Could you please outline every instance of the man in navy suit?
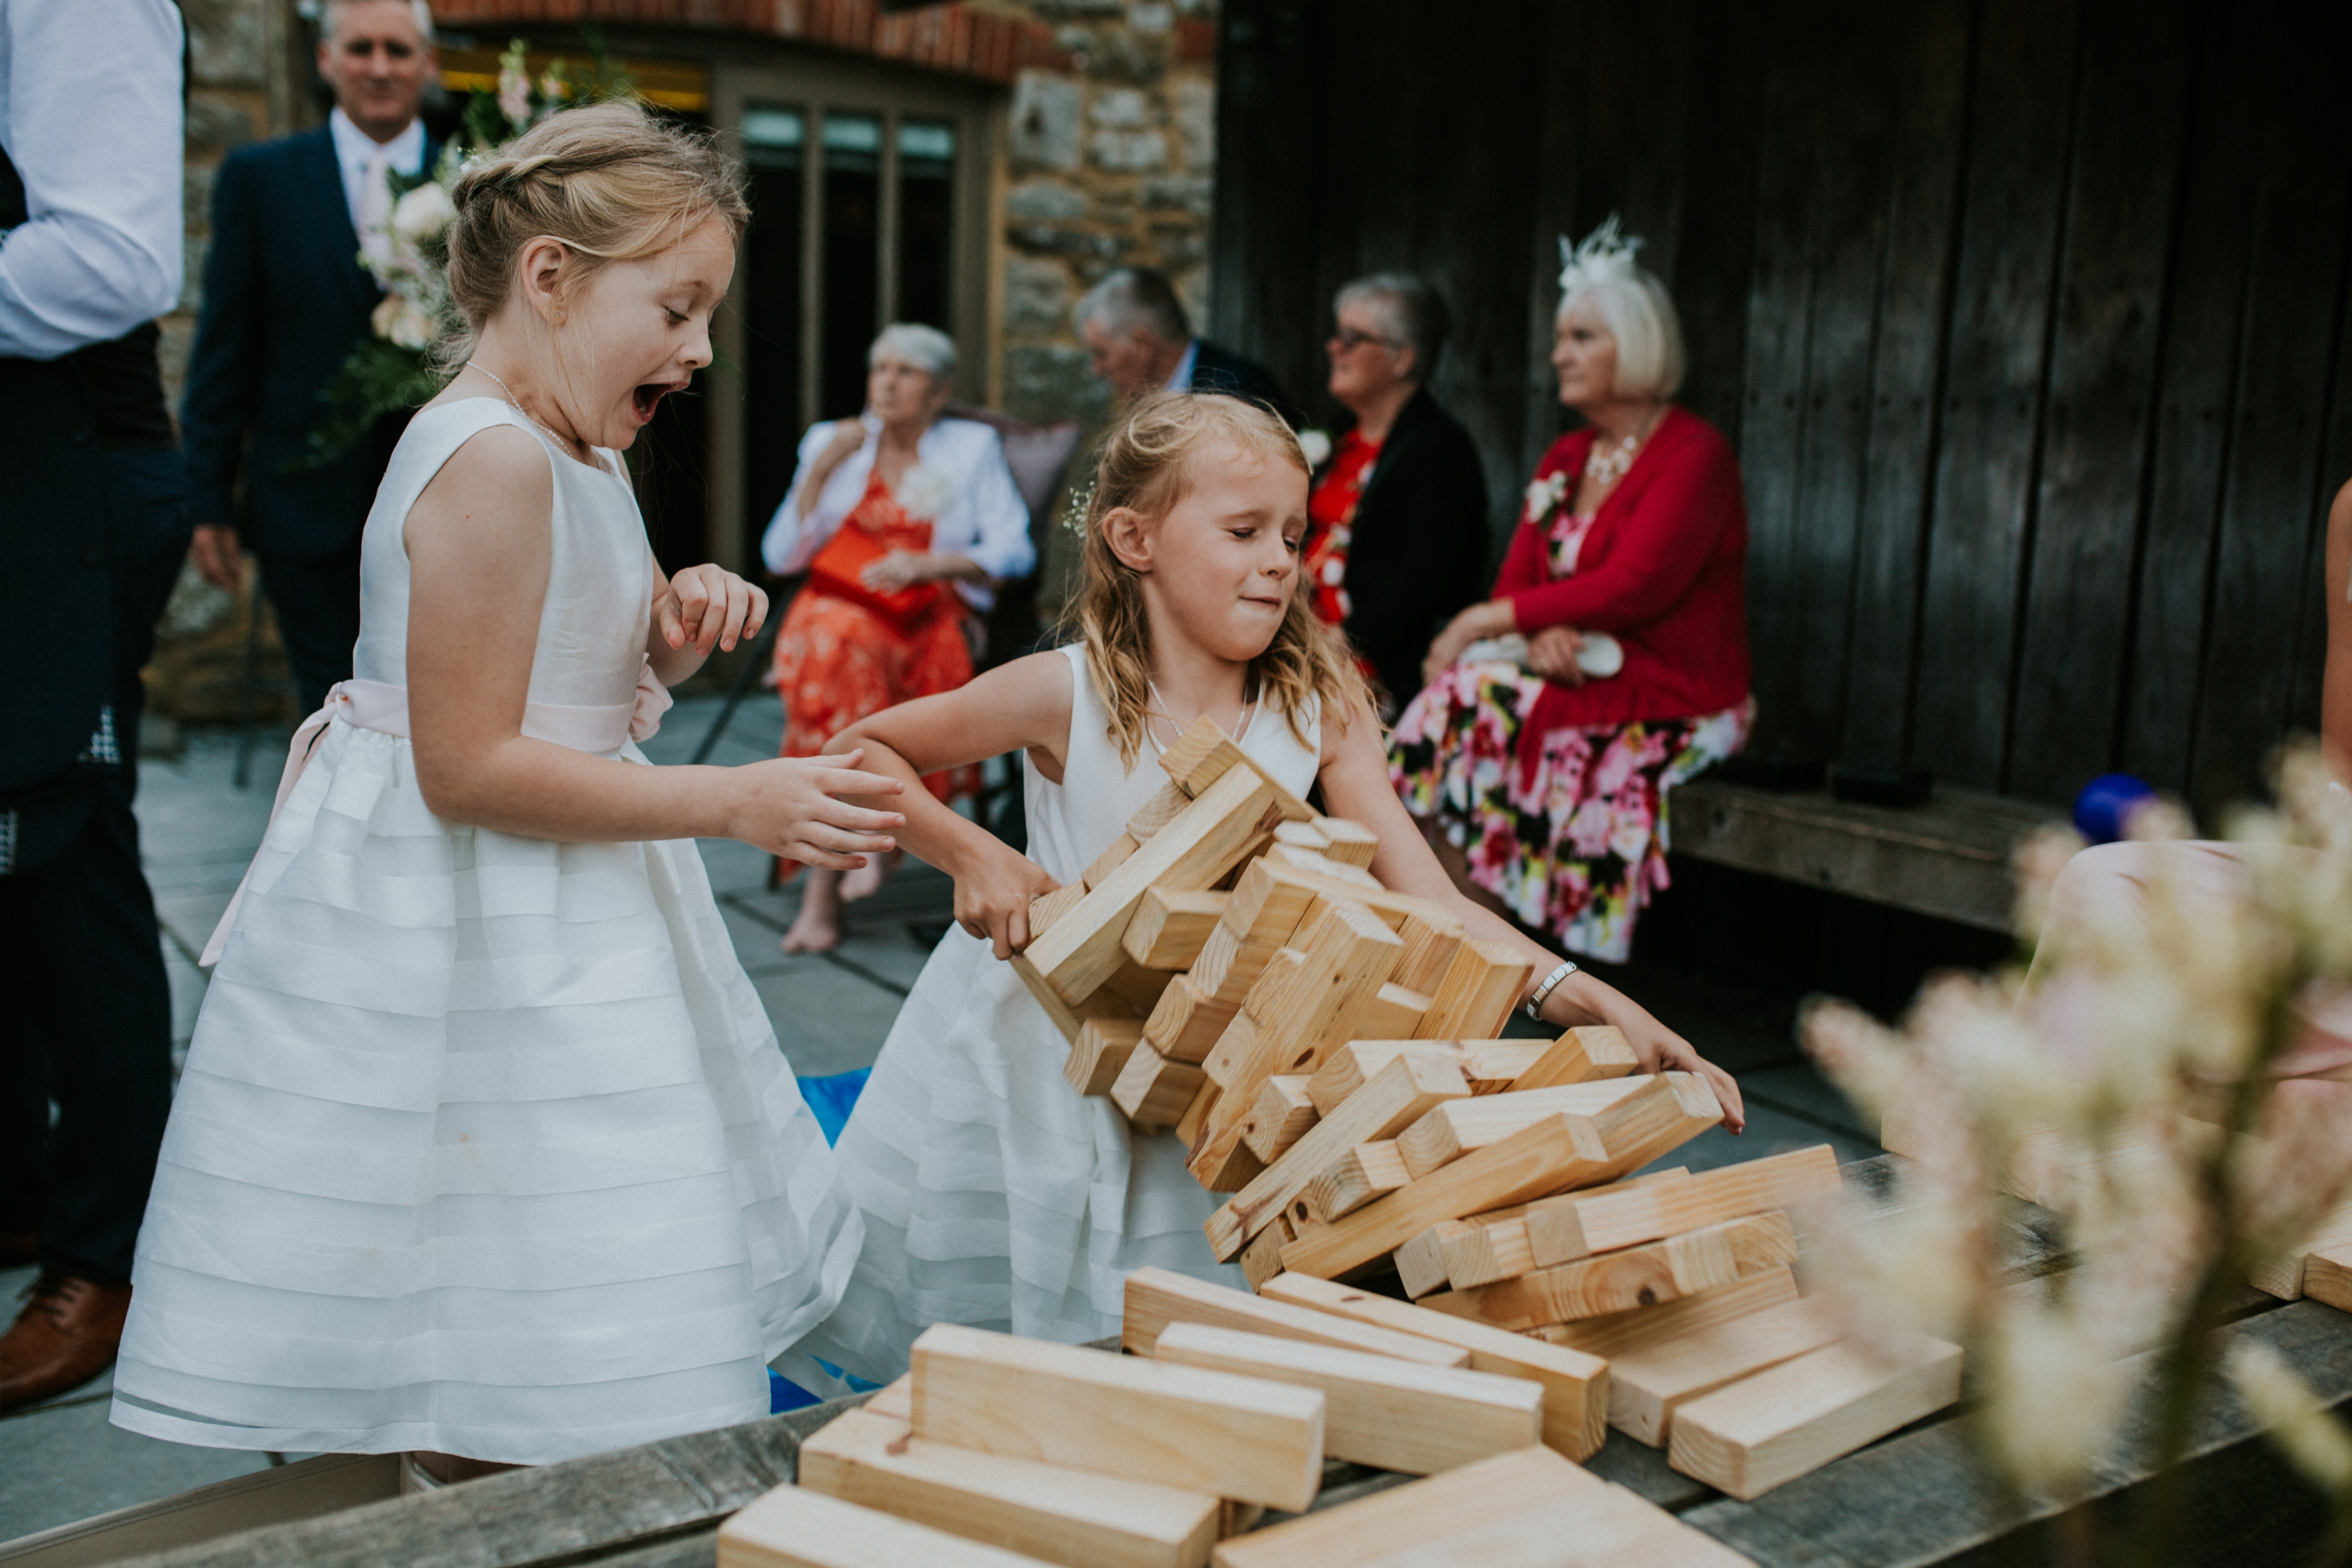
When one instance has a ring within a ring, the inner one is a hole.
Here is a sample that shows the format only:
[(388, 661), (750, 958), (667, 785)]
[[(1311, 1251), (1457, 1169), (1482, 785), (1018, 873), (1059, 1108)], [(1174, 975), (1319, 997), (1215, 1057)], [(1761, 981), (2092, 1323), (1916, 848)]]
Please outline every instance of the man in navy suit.
[(216, 179), (202, 310), (188, 374), (182, 419), (194, 533), (190, 556), (206, 579), (233, 591), (241, 576), (241, 546), (256, 553), (304, 712), (316, 710), (333, 684), (350, 676), (359, 621), (360, 536), (403, 420), (387, 417), (330, 464), (311, 465), (310, 434), (331, 410), (320, 397), (356, 345), (366, 339), (382, 290), (358, 259), (362, 234), (390, 211), (389, 174), (418, 175), (435, 156), (417, 114), (424, 89), (437, 68), (425, 0), (329, 0), (321, 10), (318, 68), (337, 100), (326, 128), (238, 150), (223, 162)]
[(1193, 336), (1187, 317), (1170, 279), (1155, 269), (1138, 267), (1114, 270), (1077, 302), (1073, 322), (1088, 353), (1091, 371), (1130, 402), (1157, 390), (1187, 390), (1234, 394), (1265, 405), (1296, 427), (1300, 417), (1270, 374), (1259, 363)]

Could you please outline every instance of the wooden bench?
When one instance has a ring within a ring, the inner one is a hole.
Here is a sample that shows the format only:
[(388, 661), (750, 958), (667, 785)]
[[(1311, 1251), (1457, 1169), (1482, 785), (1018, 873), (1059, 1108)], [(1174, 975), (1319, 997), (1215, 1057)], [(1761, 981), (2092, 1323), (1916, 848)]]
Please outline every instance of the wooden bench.
[(1760, 873), (1990, 931), (2011, 931), (2015, 889), (2011, 860), (2017, 841), (2035, 828), (2063, 821), (2062, 809), (2011, 797), (1937, 784), (1931, 800), (1915, 808), (1893, 808), (1837, 800), (1824, 789), (1782, 793), (1703, 778), (1674, 790), (1670, 801), (1671, 849), (1704, 861)]

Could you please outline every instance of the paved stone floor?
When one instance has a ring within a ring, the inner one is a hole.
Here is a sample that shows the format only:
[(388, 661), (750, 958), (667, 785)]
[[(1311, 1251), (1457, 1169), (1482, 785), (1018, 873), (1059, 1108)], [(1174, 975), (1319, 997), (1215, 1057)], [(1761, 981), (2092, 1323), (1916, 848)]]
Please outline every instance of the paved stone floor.
[[(877, 897), (853, 909), (848, 939), (831, 955), (785, 957), (776, 942), (797, 909), (797, 889), (768, 889), (766, 858), (742, 844), (705, 840), (701, 851), (740, 959), (764, 1001), (785, 1052), (801, 1076), (826, 1076), (870, 1064), (928, 953), (919, 928), (938, 931), (949, 920), (950, 884), (942, 875), (910, 860)], [(232, 734), (197, 732), (179, 757), (145, 763), (139, 802), (145, 859), (164, 929), (165, 957), (173, 989), (175, 1054), (184, 1053), (206, 984), (194, 961), (261, 838), (283, 753), (283, 741), (264, 739), (253, 747), (247, 786), (234, 787), (237, 744)], [(1675, 1152), (1671, 1161), (1698, 1169), (1827, 1141), (1845, 1162), (1878, 1152), (1866, 1125), (1799, 1055), (1788, 1033), (1788, 998), (1761, 995), (1697, 974), (1635, 966), (1619, 981), (1739, 1079), (1749, 1100), (1750, 1130), (1741, 1140), (1713, 1131)], [(0, 1416), (0, 1542), (265, 1467), (266, 1455), (187, 1447), (134, 1436), (107, 1425), (107, 1377), (53, 1401)], [(742, 763), (774, 754), (782, 720), (772, 699), (755, 698), (742, 706), (710, 755), (714, 763)], [(656, 762), (687, 762), (719, 713), (718, 698), (684, 700), (646, 749)], [(9, 1302), (32, 1276), (0, 1272), (0, 1302)]]

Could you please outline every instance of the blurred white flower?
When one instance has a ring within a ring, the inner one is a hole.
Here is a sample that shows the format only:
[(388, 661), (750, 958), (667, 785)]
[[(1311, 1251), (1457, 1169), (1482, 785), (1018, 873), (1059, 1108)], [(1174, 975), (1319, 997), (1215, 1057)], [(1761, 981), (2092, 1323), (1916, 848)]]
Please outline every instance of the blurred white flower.
[(1297, 439), (1311, 469), (1318, 469), (1329, 459), (1333, 447), (1329, 435), (1318, 428), (1309, 428), (1297, 432)]
[(1560, 503), (1569, 491), (1570, 478), (1564, 470), (1533, 480), (1525, 492), (1526, 520), (1532, 523), (1542, 523)]
[(944, 515), (956, 502), (958, 492), (954, 480), (942, 472), (919, 464), (908, 469), (896, 486), (896, 496), (899, 505), (908, 517), (919, 521), (932, 520)]
[(530, 82), (518, 55), (510, 55), (503, 61), (498, 82), (497, 100), (499, 112), (509, 122), (519, 130), (527, 125), (531, 116)]
[(414, 301), (398, 292), (387, 293), (372, 314), (372, 327), (377, 336), (407, 349), (421, 350), (430, 346), (436, 336), (434, 319)]
[(1977, 1368), (1986, 1394), (1986, 1431), (2012, 1477), (2035, 1489), (2063, 1487), (2080, 1478), (2114, 1443), (2115, 1423), (2132, 1384), (2082, 1313), (2062, 1305), (2021, 1307), (1998, 1318)]
[(2352, 1439), (2307, 1385), (2271, 1347), (2242, 1338), (2231, 1345), (2224, 1360), (2224, 1369), (2232, 1385), (2258, 1421), (2269, 1428), (2268, 1436), (2307, 1479), (2331, 1493), (2340, 1494), (2352, 1484)]
[(416, 251), (440, 237), (457, 215), (448, 192), (436, 181), (429, 180), (403, 195), (392, 209), (390, 224), (394, 237)]

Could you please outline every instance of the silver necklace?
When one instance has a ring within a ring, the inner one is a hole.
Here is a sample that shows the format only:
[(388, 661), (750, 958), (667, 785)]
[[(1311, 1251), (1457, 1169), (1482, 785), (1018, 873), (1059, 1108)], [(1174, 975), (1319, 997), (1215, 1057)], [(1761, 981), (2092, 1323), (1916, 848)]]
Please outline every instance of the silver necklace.
[(1612, 446), (1596, 440), (1584, 466), (1583, 477), (1605, 490), (1629, 471), (1640, 447), (1663, 414), (1662, 408), (1645, 421), (1640, 429), (1624, 437)]
[(475, 370), (491, 380), (500, 387), (510, 405), (518, 412), (523, 413), (526, 417), (569, 453), (575, 443), (561, 435), (521, 404), (505, 382), (495, 374), (469, 360), (464, 368)]
[[(1244, 703), (1237, 714), (1235, 728), (1230, 733), (1212, 718), (1211, 722), (1215, 725), (1221, 735), (1225, 735), (1238, 745), (1257, 704), (1254, 700)], [(1147, 687), (1154, 701), (1158, 703), (1161, 716), (1181, 733), (1164, 698), (1158, 690), (1155, 683), (1147, 676)], [(1166, 749), (1152, 732), (1147, 715), (1146, 734), (1158, 754), (1164, 755)]]

